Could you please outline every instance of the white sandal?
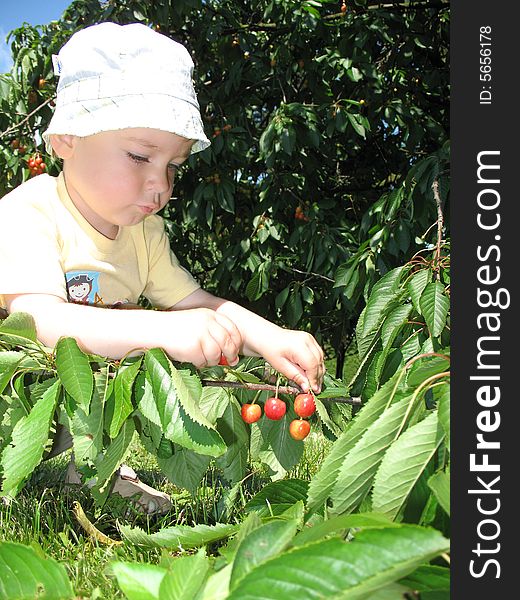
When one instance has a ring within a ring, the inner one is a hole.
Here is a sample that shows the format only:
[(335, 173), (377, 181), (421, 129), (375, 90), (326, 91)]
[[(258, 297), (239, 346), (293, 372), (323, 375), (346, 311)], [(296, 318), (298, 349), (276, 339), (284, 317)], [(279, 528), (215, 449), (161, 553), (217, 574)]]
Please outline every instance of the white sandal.
[[(165, 493), (157, 490), (141, 481), (134, 470), (130, 467), (126, 465), (121, 465), (114, 475), (114, 482), (110, 493), (116, 493), (122, 497), (133, 500), (136, 507), (140, 512), (149, 515), (159, 515), (167, 513), (172, 508), (172, 503), (170, 497)], [(75, 466), (74, 458), (72, 457), (67, 468), (65, 476), (65, 486), (82, 485), (81, 477)], [(94, 479), (88, 485), (91, 487), (96, 484)]]

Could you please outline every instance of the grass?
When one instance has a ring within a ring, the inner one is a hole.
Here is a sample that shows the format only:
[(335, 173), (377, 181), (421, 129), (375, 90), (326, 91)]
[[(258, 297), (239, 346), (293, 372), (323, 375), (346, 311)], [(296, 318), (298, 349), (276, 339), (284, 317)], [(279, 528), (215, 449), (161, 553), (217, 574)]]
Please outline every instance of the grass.
[[(64, 564), (78, 598), (111, 600), (125, 597), (119, 589), (110, 569), (110, 563), (115, 560), (159, 563), (161, 556), (161, 550), (143, 550), (130, 545), (110, 546), (101, 545), (87, 536), (77, 522), (72, 511), (73, 501), (79, 500), (90, 520), (103, 532), (115, 539), (119, 538), (116, 520), (151, 531), (174, 525), (193, 525), (197, 523), (238, 522), (242, 520), (244, 504), (269, 481), (260, 466), (255, 465), (234, 499), (231, 509), (226, 515), (223, 509), (226, 490), (215, 471), (209, 470), (194, 496), (186, 491), (175, 488), (160, 472), (154, 457), (147, 452), (137, 437), (132, 443), (126, 464), (134, 468), (143, 481), (170, 494), (173, 502), (172, 511), (161, 517), (148, 517), (138, 514), (128, 515), (126, 501), (110, 501), (98, 515), (89, 494), (81, 490), (69, 490), (63, 487), (63, 479), (70, 455), (70, 451), (41, 464), (21, 492), (10, 505), (0, 504), (0, 540), (17, 542), (32, 546)], [(312, 433), (305, 443), (303, 459), (286, 476), (308, 479), (317, 471), (331, 443), (321, 436)]]

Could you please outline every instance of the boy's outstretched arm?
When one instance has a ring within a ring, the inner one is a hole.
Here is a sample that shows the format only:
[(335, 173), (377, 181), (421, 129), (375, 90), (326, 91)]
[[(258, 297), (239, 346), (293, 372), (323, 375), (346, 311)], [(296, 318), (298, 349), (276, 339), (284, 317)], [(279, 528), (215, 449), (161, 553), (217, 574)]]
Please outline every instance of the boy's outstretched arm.
[(41, 342), (52, 348), (61, 336), (74, 337), (82, 349), (87, 352), (118, 359), (129, 353), (159, 347), (164, 349), (174, 360), (192, 363), (198, 367), (218, 364), (223, 353), (232, 365), (243, 345), (240, 331), (232, 320), (224, 314), (205, 307), (194, 307), (184, 311), (116, 310), (69, 303), (55, 296), (43, 294), (5, 295), (8, 312), (28, 312), (35, 319), (38, 336)]
[(211, 308), (218, 315), (225, 316), (235, 323), (243, 341), (242, 354), (253, 356), (261, 356), (267, 360), (272, 367), (296, 383), (306, 392), (311, 388), (316, 392), (320, 391), (323, 378), (325, 371), (323, 351), (312, 335), (306, 332), (284, 329), (237, 304), (214, 296), (202, 289), (198, 289), (173, 307), (172, 312), (199, 307)]

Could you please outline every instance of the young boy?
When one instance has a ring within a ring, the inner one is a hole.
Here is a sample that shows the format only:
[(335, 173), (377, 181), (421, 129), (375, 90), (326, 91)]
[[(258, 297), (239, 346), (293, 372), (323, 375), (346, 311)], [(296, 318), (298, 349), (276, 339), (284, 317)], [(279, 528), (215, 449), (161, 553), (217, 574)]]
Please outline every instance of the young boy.
[[(189, 156), (208, 147), (192, 82), (193, 63), (185, 47), (139, 23), (124, 26), (106, 22), (75, 33), (54, 59), (59, 79), (55, 113), (43, 137), (49, 149), (63, 160), (63, 172), (56, 178), (43, 174), (26, 182), (0, 200), (0, 304), (10, 312), (28, 312), (35, 318), (39, 339), (51, 347), (63, 336), (73, 336), (85, 351), (118, 359), (128, 353), (161, 346), (173, 360), (190, 362), (199, 367), (217, 365), (223, 355), (231, 366), (238, 362), (238, 354), (264, 357), (274, 368), (304, 389), (319, 392), (324, 372), (323, 351), (309, 333), (284, 329), (238, 305), (205, 292), (171, 252), (162, 219), (156, 215), (170, 200), (176, 172)], [(142, 294), (159, 310), (105, 310), (120, 305), (136, 306)], [(135, 478), (138, 492), (149, 493), (134, 474), (118, 474), (124, 483)]]

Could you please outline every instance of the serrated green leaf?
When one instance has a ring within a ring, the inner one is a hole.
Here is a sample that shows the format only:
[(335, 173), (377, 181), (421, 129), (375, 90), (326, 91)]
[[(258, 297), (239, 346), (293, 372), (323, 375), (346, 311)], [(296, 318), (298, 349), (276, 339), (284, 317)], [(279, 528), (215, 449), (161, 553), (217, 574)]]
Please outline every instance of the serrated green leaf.
[(346, 455), (350, 451), (365, 432), (368, 426), (375, 421), (387, 406), (392, 403), (395, 393), (394, 389), (399, 375), (396, 374), (376, 392), (374, 396), (363, 406), (354, 419), (350, 421), (342, 435), (335, 441), (324, 460), (317, 474), (312, 478), (309, 486), (307, 506), (309, 510), (314, 510), (321, 506), (331, 494)]
[(384, 527), (399, 526), (391, 521), (387, 516), (374, 513), (360, 513), (354, 514), (342, 515), (338, 517), (333, 517), (311, 527), (307, 527), (298, 533), (291, 544), (295, 547), (318, 541), (334, 534), (339, 534), (348, 529), (354, 528), (358, 529), (372, 527)]
[[(145, 385), (139, 404), (140, 409), (148, 419), (161, 426), (165, 436), (170, 440), (188, 449), (204, 455), (216, 457), (222, 455), (226, 450), (226, 446), (220, 435), (211, 424), (209, 428), (193, 420), (186, 412), (179, 400), (176, 389), (171, 380), (171, 363), (161, 350), (155, 349), (147, 352), (145, 356), (146, 376), (147, 380), (151, 385), (151, 390)], [(155, 404), (156, 411), (151, 401), (150, 392)], [(158, 416), (159, 423), (155, 422)]]
[(406, 288), (410, 295), (414, 307), (416, 311), (420, 312), (420, 299), (423, 292), (431, 277), (431, 271), (427, 269), (422, 269), (422, 270), (415, 272), (408, 281), (406, 285)]
[(370, 297), (364, 310), (364, 314), (360, 329), (357, 333), (357, 340), (361, 339), (380, 326), (383, 315), (392, 301), (401, 294), (400, 285), (401, 276), (405, 267), (403, 266), (394, 269), (385, 274), (374, 286), (371, 292)]
[(122, 425), (126, 419), (133, 411), (132, 398), (132, 392), (135, 379), (140, 369), (142, 358), (139, 358), (138, 360), (126, 366), (122, 366), (118, 371), (114, 380), (113, 388), (114, 394), (114, 408), (109, 428), (109, 436), (114, 439), (118, 434)]
[(301, 500), (306, 501), (309, 482), (299, 479), (285, 479), (281, 481), (272, 482), (262, 488), (252, 499), (248, 501), (244, 508), (246, 512), (254, 511), (263, 512), (270, 507), (277, 505), (282, 505), (285, 509), (290, 506)]
[(235, 533), (239, 527), (238, 525), (218, 523), (214, 525), (208, 525), (200, 524), (192, 527), (181, 525), (159, 529), (157, 533), (148, 534), (142, 529), (138, 527), (133, 527), (119, 524), (119, 528), (122, 536), (128, 542), (135, 545), (147, 548), (156, 548), (185, 549), (193, 548), (224, 539)]
[(71, 599), (75, 597), (67, 572), (64, 566), (52, 558), (39, 556), (33, 548), (16, 543), (2, 541), (0, 545), (0, 598), (7, 599), (29, 599), (38, 598), (51, 600), (62, 600)]
[(381, 337), (383, 348), (390, 346), (403, 325), (407, 322), (408, 317), (412, 309), (412, 304), (403, 304), (395, 307), (387, 316), (382, 326), (381, 333)]
[(34, 319), (30, 314), (21, 312), (15, 312), (8, 315), (0, 325), (0, 334), (11, 335), (20, 338), (36, 342), (37, 338), (36, 327)]
[(420, 308), (432, 337), (438, 337), (442, 332), (445, 326), (448, 313), (450, 306), (450, 302), (444, 291), (444, 286), (438, 281), (427, 284), (420, 298)]
[(203, 386), (200, 402), (200, 408), (207, 420), (213, 424), (216, 424), (218, 418), (220, 418), (224, 413), (230, 401), (231, 396), (226, 389), (221, 387)]
[(404, 398), (391, 406), (380, 415), (368, 428), (352, 449), (348, 452), (338, 473), (338, 477), (331, 494), (333, 505), (332, 514), (341, 514), (350, 512), (356, 508), (368, 492), (372, 485), (374, 476), (385, 453), (389, 447), (394, 441), (404, 423), (412, 396)]
[(199, 454), (186, 448), (176, 446), (174, 454), (168, 458), (157, 458), (158, 464), (161, 470), (172, 483), (179, 487), (187, 489), (192, 493), (196, 491), (211, 462), (211, 457)]
[(317, 397), (315, 400), (316, 412), (322, 424), (326, 426), (335, 436), (341, 435), (341, 429), (334, 423), (330, 417), (324, 404)]
[(180, 403), (187, 415), (195, 422), (209, 429), (214, 429), (213, 423), (209, 421), (201, 410), (199, 404), (202, 393), (202, 385), (199, 378), (187, 370), (178, 370), (170, 363), (171, 382), (176, 391)]
[(436, 410), (420, 422), (407, 429), (390, 447), (382, 460), (374, 480), (374, 485), (372, 497), (372, 507), (375, 512), (382, 513), (393, 519), (398, 515), (412, 489), (444, 438), (444, 432), (439, 424)]
[(349, 542), (333, 539), (300, 547), (285, 553), (261, 565), (249, 573), (230, 594), (228, 600), (286, 600), (290, 589), (290, 595), (304, 600), (316, 600), (320, 598), (359, 600), (381, 588), (404, 577), (421, 565), (448, 549), (450, 543), (436, 530), (407, 525), (381, 529), (367, 529), (357, 533), (353, 541)]
[(75, 339), (70, 337), (62, 337), (58, 342), (55, 349), (56, 355), (56, 366), (59, 377), (66, 391), (77, 403), (82, 408), (85, 413), (89, 413), (89, 406), (93, 389), (93, 373), (88, 358), (80, 349)]
[(3, 451), (1, 461), (4, 479), (2, 486), (2, 494), (8, 496), (16, 496), (24, 481), (41, 461), (45, 447), (49, 438), (49, 431), (61, 388), (60, 382), (56, 381), (46, 389), (41, 397), (37, 399), (29, 414), (18, 421), (13, 430), (10, 444)]

